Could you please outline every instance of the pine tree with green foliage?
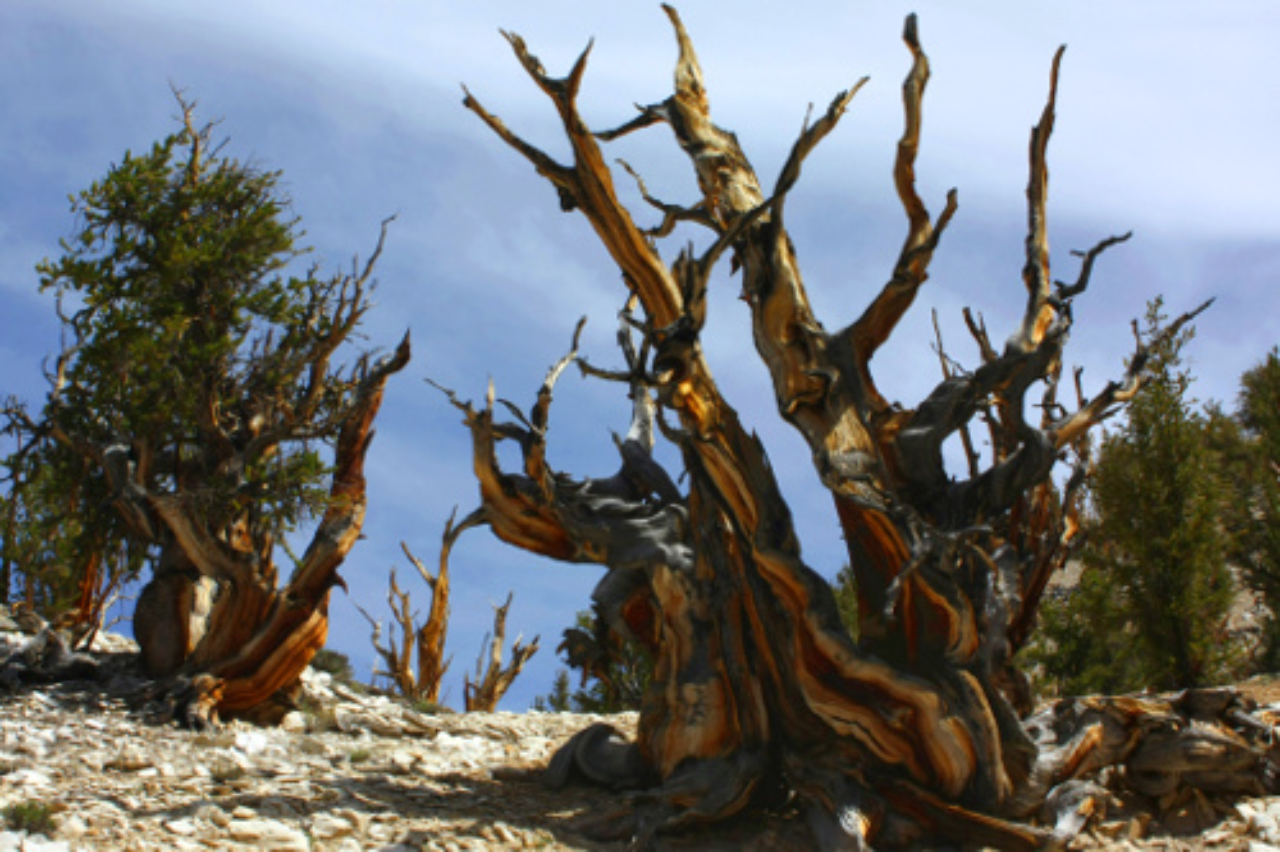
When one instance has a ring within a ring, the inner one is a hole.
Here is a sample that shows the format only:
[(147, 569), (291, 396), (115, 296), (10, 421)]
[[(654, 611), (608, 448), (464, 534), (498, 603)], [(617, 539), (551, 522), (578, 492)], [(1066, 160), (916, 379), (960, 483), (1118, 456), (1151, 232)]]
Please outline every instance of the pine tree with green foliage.
[(1049, 594), (1041, 609), (1037, 636), (1023, 654), (1041, 691), (1060, 696), (1092, 694), (1115, 694), (1133, 690), (1142, 680), (1142, 672), (1130, 650), (1137, 641), (1135, 625), (1129, 620), (1126, 606), (1118, 594), (1114, 578), (1098, 570), (1084, 570), (1075, 587)]
[[(1227, 563), (1232, 541), (1222, 520), (1228, 502), (1217, 453), (1213, 450), (1207, 419), (1189, 395), (1192, 378), (1181, 359), (1181, 350), (1194, 334), (1190, 328), (1154, 347), (1144, 368), (1146, 383), (1129, 408), (1126, 425), (1103, 440), (1091, 481), (1083, 578), (1066, 600), (1046, 609), (1040, 659), (1046, 677), (1065, 693), (1181, 688), (1222, 682), (1241, 661), (1243, 650), (1227, 632), (1227, 619), (1236, 589)], [(1166, 321), (1158, 299), (1147, 308), (1145, 335), (1154, 340)]]
[(576, 712), (573, 692), (570, 681), (570, 676), (567, 669), (559, 669), (555, 676), (551, 692), (544, 696), (538, 696), (534, 698), (532, 706), (535, 711), (547, 713), (563, 713)]
[(639, 710), (653, 674), (653, 656), (636, 641), (612, 642), (603, 637), (592, 611), (584, 610), (577, 613), (574, 627), (566, 630), (559, 651), (564, 654), (570, 668), (579, 674), (579, 687), (572, 690), (570, 673), (564, 669), (558, 671), (550, 694), (535, 698), (533, 708), (546, 712), (564, 712), (609, 714)]
[[(104, 623), (109, 607), (126, 584), (136, 579), (144, 564), (147, 550), (124, 533), (122, 521), (113, 513), (95, 510), (111, 500), (102, 478), (90, 476), (86, 463), (53, 442), (35, 442), (24, 451), (0, 459), (0, 475), (7, 487), (0, 501), (0, 603), (20, 602), (48, 620), (58, 621), (77, 641), (88, 641)], [(18, 444), (32, 436), (11, 418), (5, 431)], [(6, 409), (26, 413), (20, 401), (10, 400)]]
[[(0, 427), (12, 442), (2, 461), (6, 488), (4, 564), (10, 578), (25, 573), (24, 595), (47, 588), (46, 607), (54, 609), (103, 587), (97, 577), (133, 577), (145, 563), (151, 570), (134, 612), (134, 629), (146, 668), (155, 676), (176, 675), (176, 698), (194, 724), (227, 712), (269, 721), (286, 709), (277, 698), (297, 688), (298, 677), (326, 638), (328, 597), (339, 567), (361, 532), (365, 503), (364, 459), (386, 382), (409, 358), (408, 338), (387, 358), (350, 350), (350, 342), (368, 309), (382, 238), (367, 263), (330, 276), (302, 263), (307, 251), (278, 174), (229, 157), (208, 126), (196, 125), (193, 106), (180, 99), (180, 128), (139, 155), (129, 152), (100, 180), (71, 200), (81, 230), (62, 244), (62, 256), (39, 264), (40, 290), (55, 295), (64, 344), (48, 370), (49, 390), (38, 412), (13, 399), (0, 408)], [(283, 583), (274, 562), (288, 535), (309, 533), (311, 543)]]

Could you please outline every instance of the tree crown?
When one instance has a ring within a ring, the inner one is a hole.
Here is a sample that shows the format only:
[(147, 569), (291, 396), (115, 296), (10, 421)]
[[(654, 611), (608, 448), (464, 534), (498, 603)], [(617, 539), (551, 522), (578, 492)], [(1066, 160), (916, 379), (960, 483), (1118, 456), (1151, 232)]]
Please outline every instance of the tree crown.
[[(139, 494), (180, 496), (207, 532), (238, 549), (250, 547), (264, 556), (290, 530), (329, 504), (324, 446), (336, 442), (364, 378), (372, 373), (368, 352), (335, 367), (334, 354), (350, 341), (370, 303), (372, 269), (382, 250), (382, 237), (364, 267), (327, 275), (298, 263), (309, 251), (281, 183), (281, 174), (235, 159), (214, 139), (215, 124), (196, 124), (194, 107), (180, 98), (180, 127), (142, 153), (127, 152), (102, 178), (70, 199), (79, 231), (61, 242), (62, 256), (38, 264), (39, 289), (56, 294), (63, 346), (48, 374), (50, 390), (38, 419), (16, 400), (5, 404), (5, 428), (19, 448), (5, 459), (12, 519), (32, 531), (24, 545), (8, 542), (6, 556), (46, 554), (35, 563), (80, 565), (90, 554), (119, 553), (131, 539), (129, 572), (141, 567), (138, 548), (157, 543), (161, 530)], [(75, 514), (77, 535), (40, 538), (40, 518)], [(49, 495), (68, 494), (69, 504)]]

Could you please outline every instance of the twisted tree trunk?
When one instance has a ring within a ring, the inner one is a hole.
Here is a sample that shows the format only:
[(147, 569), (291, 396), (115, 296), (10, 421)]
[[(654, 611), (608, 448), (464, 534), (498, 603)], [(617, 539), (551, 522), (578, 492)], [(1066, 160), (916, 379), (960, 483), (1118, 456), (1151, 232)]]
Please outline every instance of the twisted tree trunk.
[(328, 505), (302, 558), (285, 584), (278, 584), (272, 537), (228, 536), (210, 528), (191, 498), (183, 494), (159, 494), (141, 489), (130, 465), (123, 467), (119, 490), (144, 518), (149, 510), (163, 527), (164, 554), (159, 570), (141, 594), (133, 622), (145, 664), (152, 674), (178, 678), (169, 686), (177, 713), (193, 726), (202, 726), (222, 716), (248, 718), (263, 723), (276, 723), (288, 710), (301, 674), (327, 639), (329, 592), (342, 581), (337, 571), (360, 535), (367, 503), (364, 464), (387, 379), (408, 364), (410, 349), (407, 336), (395, 352), (368, 369), (352, 389), (352, 401), (336, 438)]
[[(578, 347), (552, 369), (530, 414), (516, 423), (495, 422), (492, 393), (483, 411), (458, 401), (472, 433), (483, 518), (501, 539), (556, 559), (603, 564), (607, 570), (594, 595), (598, 615), (615, 635), (637, 638), (652, 650), (657, 664), (633, 746), (598, 728), (580, 734), (552, 763), (551, 779), (559, 784), (579, 775), (610, 786), (647, 788), (627, 809), (598, 827), (603, 834), (640, 840), (799, 795), (821, 848), (855, 848), (941, 837), (1025, 849), (1053, 841), (1053, 829), (1026, 824), (1055, 789), (1102, 761), (1125, 759), (1142, 725), (1136, 711), (1116, 741), (1108, 731), (1062, 744), (1028, 734), (1014, 707), (1029, 704), (1010, 657), (1025, 639), (1047, 578), (1070, 550), (1075, 484), (1060, 496), (1050, 477), (1055, 461), (1137, 389), (1145, 350), (1140, 345), (1126, 376), (1068, 413), (1055, 398), (1072, 299), (1086, 289), (1095, 257), (1125, 236), (1108, 239), (1087, 252), (1077, 283), (1056, 285), (1050, 277), (1045, 218), (1048, 144), (1061, 51), (1054, 60), (1049, 102), (1032, 136), (1024, 317), (1002, 352), (993, 350), (981, 325), (969, 321), (985, 357), (973, 373), (952, 373), (913, 411), (892, 406), (876, 387), (869, 362), (911, 304), (957, 202), (953, 191), (936, 221), (915, 192), (914, 167), (928, 66), (911, 17), (903, 34), (914, 61), (904, 86), (905, 122), (893, 176), (908, 220), (907, 236), (889, 279), (855, 323), (829, 333), (813, 314), (782, 214), (807, 154), (834, 128), (862, 82), (842, 94), (799, 137), (773, 190), (766, 194), (734, 135), (712, 124), (708, 96), (691, 42), (674, 10), (666, 7), (679, 43), (674, 94), (614, 132), (592, 133), (574, 104), (587, 65), (585, 52), (564, 80), (550, 77), (518, 36), (508, 35), (518, 59), (558, 110), (573, 153), (573, 165), (560, 164), (516, 135), (468, 94), (464, 103), (557, 187), (563, 209), (581, 211), (621, 270), (629, 292), (620, 338), (626, 369), (588, 372), (628, 383), (635, 409), (618, 474), (580, 482), (548, 469), (545, 448), (552, 389)], [(808, 441), (819, 479), (832, 495), (857, 580), (861, 629), (855, 643), (841, 625), (829, 584), (803, 563), (792, 520), (763, 448), (720, 394), (700, 347), (710, 269), (726, 249), (742, 273), (742, 296), (751, 309), (756, 347), (772, 376), (779, 411)], [(664, 214), (662, 227), (643, 232), (618, 200), (599, 143), (656, 124), (667, 124), (695, 168), (701, 198), (689, 209), (645, 198)], [(682, 219), (709, 227), (717, 240), (700, 258), (687, 249), (668, 265), (654, 241)], [(683, 494), (652, 457), (656, 423), (680, 448), (689, 486)], [(943, 466), (942, 442), (956, 432), (969, 448), (969, 476), (952, 479)], [(524, 472), (502, 472), (494, 448), (501, 439), (515, 439), (523, 450)], [(993, 457), (981, 465), (967, 431), (979, 416), (992, 432)], [(1042, 421), (1032, 425), (1024, 416), (1027, 390), (1042, 380), (1049, 389)]]

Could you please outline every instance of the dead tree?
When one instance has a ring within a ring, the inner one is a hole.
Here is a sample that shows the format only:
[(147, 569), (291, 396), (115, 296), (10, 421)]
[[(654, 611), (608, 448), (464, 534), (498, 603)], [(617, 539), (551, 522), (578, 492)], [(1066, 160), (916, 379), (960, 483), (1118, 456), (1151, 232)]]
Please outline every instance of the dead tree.
[[(476, 679), (464, 678), (464, 699), (466, 712), (494, 712), (499, 701), (508, 690), (527, 662), (539, 650), (539, 637), (535, 637), (529, 645), (522, 644), (521, 637), (517, 638), (511, 649), (511, 662), (504, 668), (502, 664), (502, 650), (505, 642), (506, 620), (513, 597), (511, 593), (503, 605), (494, 607), (495, 611), (493, 632), (485, 637), (476, 665)], [(488, 662), (485, 666), (486, 650), (486, 645)]]
[(382, 624), (367, 613), (363, 608), (357, 607), (373, 628), (372, 643), (383, 661), (384, 669), (375, 671), (374, 675), (388, 678), (398, 693), (409, 698), (439, 703), (440, 686), (452, 660), (444, 658), (444, 646), (448, 628), (449, 599), (448, 551), (454, 536), (452, 518), (447, 526), (437, 575), (433, 576), (423, 563), (413, 555), (405, 543), (401, 543), (402, 550), (431, 590), (432, 597), (427, 620), (419, 624), (411, 605), (409, 592), (401, 590), (397, 584), (395, 570), (391, 570), (387, 600), (400, 631), (400, 644), (392, 637), (385, 646), (381, 642)]
[[(1064, 786), (1099, 764), (1129, 760), (1154, 726), (1173, 731), (1184, 717), (1143, 705), (1101, 702), (1099, 715), (1029, 733), (1007, 695), (1014, 652), (1058, 558), (1031, 539), (1071, 535), (1048, 516), (1071, 501), (1051, 488), (1054, 464), (1094, 426), (1137, 392), (1146, 350), (1141, 340), (1125, 375), (1069, 411), (1054, 401), (1075, 298), (1085, 291), (1097, 256), (1126, 237), (1107, 238), (1086, 252), (1075, 283), (1054, 282), (1048, 265), (1046, 149), (1052, 127), (1061, 52), (1053, 59), (1048, 102), (1031, 138), (1023, 318), (1001, 349), (973, 321), (983, 360), (972, 372), (955, 370), (913, 409), (892, 404), (876, 383), (870, 363), (925, 283), (931, 258), (958, 205), (954, 190), (935, 219), (916, 191), (914, 173), (928, 65), (911, 16), (904, 31), (913, 62), (904, 86), (905, 128), (898, 145), (893, 177), (907, 220), (906, 238), (889, 275), (857, 320), (832, 332), (814, 316), (784, 220), (786, 203), (807, 156), (836, 125), (862, 83), (838, 95), (823, 114), (802, 130), (776, 183), (765, 189), (733, 134), (714, 125), (702, 72), (678, 15), (666, 6), (679, 46), (674, 93), (613, 132), (592, 132), (575, 105), (589, 53), (562, 79), (552, 78), (516, 35), (506, 35), (521, 65), (558, 111), (573, 156), (561, 163), (512, 132), (468, 92), (464, 104), (554, 185), (564, 210), (581, 212), (622, 273), (629, 304), (623, 315), (624, 370), (591, 372), (627, 383), (635, 412), (614, 477), (575, 480), (548, 467), (546, 441), (552, 389), (577, 348), (553, 368), (528, 415), (508, 404), (514, 423), (495, 419), (493, 391), (483, 409), (454, 398), (472, 434), (482, 519), (503, 541), (552, 558), (604, 566), (594, 601), (611, 629), (652, 648), (657, 663), (633, 746), (595, 728), (581, 734), (552, 763), (553, 782), (580, 776), (611, 786), (646, 789), (597, 830), (643, 844), (652, 836), (730, 817), (750, 805), (797, 798), (821, 849), (946, 839), (1026, 849), (1054, 841), (1054, 828), (1029, 824), (1045, 802), (1056, 802), (1058, 835), (1078, 827), (1080, 811)], [(779, 413), (807, 440), (819, 482), (831, 493), (857, 581), (861, 630), (856, 642), (843, 630), (828, 582), (803, 563), (794, 527), (763, 447), (720, 393), (700, 346), (711, 267), (726, 250), (739, 272), (757, 350), (771, 377)], [(667, 125), (694, 168), (700, 197), (685, 207), (645, 197), (663, 216), (662, 226), (643, 231), (618, 199), (601, 143), (656, 125)], [(944, 467), (943, 443), (981, 417), (993, 435), (993, 458), (970, 457), (970, 470), (953, 477)], [(668, 263), (656, 242), (681, 220), (710, 228), (716, 240), (701, 256), (686, 248)], [(682, 492), (651, 455), (658, 428), (681, 452), (688, 487)], [(502, 471), (494, 448), (501, 439), (519, 443), (524, 470)], [(1040, 420), (1027, 418), (1028, 394), (1042, 381), (1052, 394)]]

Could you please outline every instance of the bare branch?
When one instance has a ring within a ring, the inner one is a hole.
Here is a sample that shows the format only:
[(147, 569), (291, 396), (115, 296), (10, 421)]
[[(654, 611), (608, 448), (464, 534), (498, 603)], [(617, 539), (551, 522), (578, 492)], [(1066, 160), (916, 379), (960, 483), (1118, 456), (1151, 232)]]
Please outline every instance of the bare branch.
[(665, 104), (646, 106), (635, 105), (640, 114), (616, 129), (596, 132), (595, 136), (602, 141), (612, 141), (653, 125), (668, 122), (669, 118), (665, 110)]
[(907, 17), (904, 27), (903, 38), (913, 56), (913, 65), (903, 84), (904, 130), (899, 142), (894, 171), (895, 185), (909, 221), (909, 235), (903, 250), (904, 255), (928, 238), (931, 228), (931, 218), (916, 190), (914, 165), (919, 147), (923, 98), (930, 74), (928, 59), (919, 44), (917, 17), (913, 14)]
[(596, 139), (579, 116), (574, 100), (585, 66), (587, 54), (582, 55), (568, 78), (562, 81), (549, 78), (536, 58), (529, 54), (522, 40), (509, 34), (508, 39), (525, 69), (555, 105), (574, 153), (574, 167), (562, 166), (506, 129), (500, 120), (490, 114), (468, 93), (464, 103), (507, 143), (520, 152), (559, 190), (562, 210), (580, 209), (590, 222), (631, 286), (640, 294), (648, 312), (660, 325), (670, 324), (680, 315), (679, 293), (665, 265), (647, 237), (635, 224), (616, 196), (611, 175)]
[(773, 212), (780, 225), (783, 217), (783, 207), (787, 194), (795, 185), (799, 178), (803, 162), (821, 140), (833, 130), (847, 109), (848, 105), (860, 90), (868, 81), (869, 77), (863, 77), (849, 89), (841, 92), (833, 99), (823, 117), (815, 125), (806, 125), (799, 137), (793, 145), (791, 152), (775, 184), (773, 208)]
[(537, 148), (526, 142), (507, 128), (500, 118), (488, 112), (471, 94), (464, 85), (464, 106), (476, 114), (505, 142), (520, 153), (535, 166), (539, 174), (551, 181), (561, 192), (561, 209), (570, 210), (576, 205), (573, 194), (573, 182), (571, 169), (561, 165)]
[[(651, 196), (643, 179), (626, 161), (619, 159), (618, 164), (632, 176), (643, 199), (649, 204), (663, 214), (662, 222), (657, 227), (644, 231), (647, 235), (657, 238), (669, 236), (680, 221), (691, 221), (714, 230), (719, 230), (717, 225), (707, 213), (704, 202), (700, 202), (691, 208), (665, 203)], [(598, 138), (603, 138), (603, 134), (596, 134)]]
[(492, 638), (488, 648), (488, 666), (483, 666), (486, 649), (482, 648), (477, 664), (477, 679), (474, 683), (469, 677), (464, 678), (465, 708), (467, 712), (492, 712), (527, 662), (539, 650), (539, 637), (535, 637), (529, 645), (524, 645), (519, 636), (512, 647), (512, 656), (510, 664), (504, 668), (502, 664), (502, 651), (505, 640), (506, 620), (513, 597), (510, 593), (505, 603), (495, 607), (494, 625)]
[(1150, 352), (1163, 341), (1172, 338), (1189, 322), (1209, 307), (1216, 300), (1210, 299), (1198, 307), (1179, 316), (1154, 339), (1144, 343), (1138, 334), (1135, 326), (1136, 348), (1122, 380), (1109, 382), (1099, 394), (1075, 412), (1053, 424), (1050, 431), (1056, 446), (1061, 447), (1074, 443), (1093, 426), (1115, 414), (1121, 405), (1130, 401), (1144, 384), (1143, 371)]
[(998, 356), (992, 345), (984, 322), (980, 316), (975, 320), (970, 307), (963, 308), (963, 314), (966, 325), (979, 347), (981, 358), (984, 363), (994, 362)]
[[(936, 348), (944, 381), (949, 380), (955, 376), (958, 371), (957, 365), (946, 355), (936, 309), (932, 313), (932, 317), (936, 343)], [(980, 473), (980, 460), (974, 445), (967, 420), (958, 429), (960, 435), (970, 477), (975, 479)]]
[(913, 65), (903, 84), (904, 130), (898, 145), (894, 171), (895, 186), (909, 222), (908, 234), (890, 280), (858, 319), (843, 334), (849, 337), (856, 361), (865, 366), (891, 334), (912, 303), (921, 285), (927, 280), (929, 263), (944, 231), (958, 207), (956, 190), (949, 190), (944, 209), (935, 225), (915, 187), (915, 162), (919, 147), (923, 97), (929, 77), (928, 60), (919, 43), (915, 15), (907, 17), (903, 38), (913, 56)]
[(1089, 283), (1094, 263), (1101, 253), (1114, 245), (1128, 241), (1134, 235), (1131, 231), (1121, 235), (1113, 236), (1100, 242), (1086, 252), (1073, 251), (1072, 255), (1083, 258), (1081, 269), (1076, 282), (1070, 286), (1055, 280), (1058, 298), (1064, 302), (1085, 291)]
[(1049, 95), (1039, 123), (1033, 128), (1030, 144), (1030, 174), (1027, 191), (1028, 213), (1028, 232), (1026, 238), (1026, 260), (1023, 272), (1023, 278), (1028, 294), (1028, 301), (1021, 330), (1012, 343), (1025, 352), (1039, 344), (1057, 313), (1052, 298), (1046, 209), (1048, 190), (1047, 147), (1054, 125), (1059, 69), (1065, 47), (1061, 47), (1055, 54), (1051, 70)]
[[(383, 626), (381, 621), (375, 619), (357, 603), (356, 608), (369, 623), (372, 631), (371, 643), (385, 664), (384, 669), (376, 669), (371, 673), (375, 677), (385, 677), (389, 679), (396, 690), (403, 695), (412, 695), (414, 687), (412, 680), (412, 673), (407, 667), (407, 662), (393, 641), (388, 645), (382, 645), (381, 640)], [(407, 675), (408, 681), (404, 681)]]

